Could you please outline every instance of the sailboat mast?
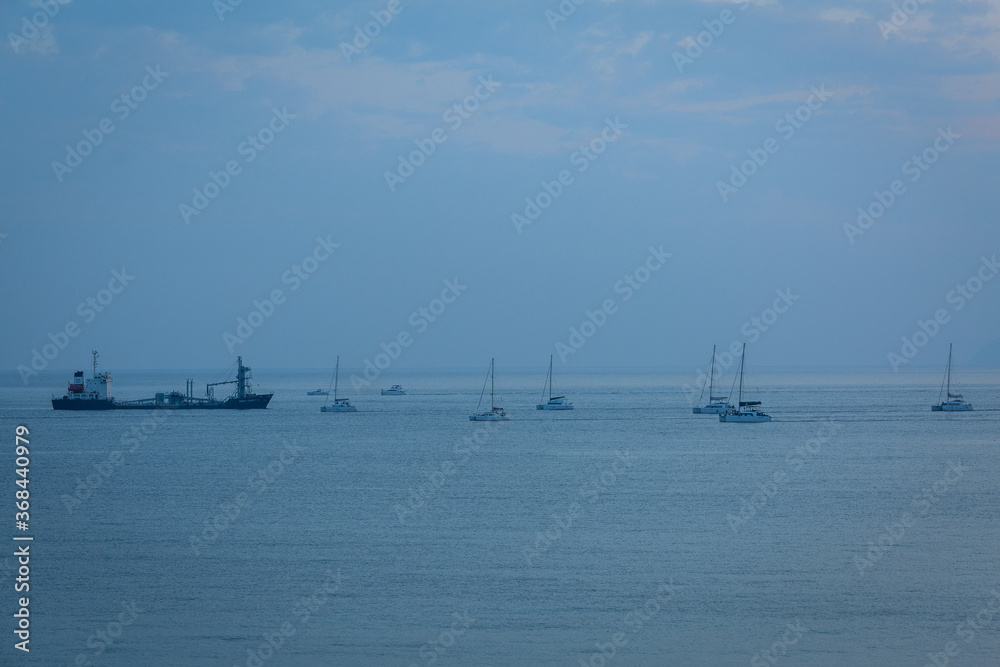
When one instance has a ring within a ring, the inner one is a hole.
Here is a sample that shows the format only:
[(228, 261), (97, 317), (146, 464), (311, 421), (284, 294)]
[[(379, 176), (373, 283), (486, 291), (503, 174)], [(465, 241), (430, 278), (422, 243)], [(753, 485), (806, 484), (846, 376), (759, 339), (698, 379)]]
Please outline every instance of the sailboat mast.
[(491, 366), (490, 370), (491, 384), (491, 409), (495, 410), (494, 392), (495, 370), (495, 358), (491, 358)]
[(744, 370), (745, 358), (745, 349), (746, 345), (744, 342), (743, 349), (741, 358), (740, 373), (739, 398), (739, 403), (741, 409), (742, 407), (742, 391)]
[(713, 395), (714, 397), (714, 368), (716, 356), (716, 347), (717, 346), (713, 345), (713, 354), (711, 366), (710, 371), (710, 403), (714, 402)]
[(947, 371), (947, 399), (950, 400), (951, 399), (950, 388), (950, 379), (952, 363), (952, 356), (953, 344), (950, 344), (949, 349), (949, 355)]
[(339, 354), (337, 357), (335, 369), (334, 395), (335, 404), (337, 400), (337, 391), (339, 383)]
[(550, 354), (550, 366), (548, 382), (549, 386), (549, 392), (550, 400), (551, 402), (553, 392), (552, 383), (553, 377), (552, 379), (553, 367), (553, 355)]

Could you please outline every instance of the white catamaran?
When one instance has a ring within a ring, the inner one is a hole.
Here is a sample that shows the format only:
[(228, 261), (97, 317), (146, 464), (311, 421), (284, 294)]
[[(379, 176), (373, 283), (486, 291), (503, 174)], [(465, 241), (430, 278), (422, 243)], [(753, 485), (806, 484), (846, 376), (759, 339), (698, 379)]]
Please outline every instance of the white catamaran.
[(939, 401), (943, 398), (947, 399), (932, 406), (932, 411), (973, 411), (972, 405), (966, 402), (962, 394), (955, 394), (951, 393), (952, 358), (952, 344), (950, 344), (948, 362), (945, 378), (942, 384), (941, 394), (939, 396)]
[[(494, 375), (495, 360), (491, 358), (491, 364), (489, 368), (488, 374), (482, 390), (480, 400), (475, 413), (469, 416), (470, 421), (505, 421), (509, 420), (503, 408), (495, 406)], [(491, 390), (491, 409), (488, 411), (480, 411), (485, 393), (486, 382), (489, 382)]]
[(693, 414), (721, 414), (734, 409), (733, 405), (729, 404), (729, 396), (714, 396), (714, 385), (716, 354), (716, 346), (713, 344), (713, 353), (710, 367), (709, 380), (709, 404), (702, 406), (701, 403), (704, 395), (705, 387), (703, 386), (701, 394), (698, 401), (699, 405), (693, 408)]
[(757, 408), (761, 405), (761, 401), (742, 401), (742, 394), (743, 386), (746, 344), (744, 342), (739, 371), (739, 393), (738, 410), (730, 410), (719, 415), (719, 421), (729, 423), (754, 423), (771, 422), (771, 417)]
[[(566, 400), (565, 396), (553, 396), (553, 389), (552, 385), (553, 379), (553, 355), (550, 355), (550, 367), (543, 389), (541, 398), (539, 403), (536, 407), (537, 410), (570, 410), (574, 409), (572, 403)], [(545, 389), (548, 388), (549, 399), (545, 402)]]
[(339, 354), (336, 363), (335, 374), (332, 382), (333, 388), (333, 394), (334, 400), (332, 405), (324, 404), (320, 412), (357, 412), (357, 408), (349, 403), (349, 399), (345, 398), (338, 398), (337, 393), (339, 382)]

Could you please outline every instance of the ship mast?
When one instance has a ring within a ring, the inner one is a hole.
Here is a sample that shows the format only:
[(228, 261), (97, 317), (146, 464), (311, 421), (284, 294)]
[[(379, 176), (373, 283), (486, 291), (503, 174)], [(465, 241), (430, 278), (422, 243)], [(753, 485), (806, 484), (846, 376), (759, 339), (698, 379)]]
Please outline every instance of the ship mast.
[(92, 350), (93, 360), (93, 364), (92, 377), (95, 378), (97, 377), (96, 369), (97, 367), (98, 353), (96, 350)]
[(713, 345), (713, 353), (711, 366), (710, 371), (710, 403), (714, 403), (714, 369), (716, 354), (716, 347), (717, 346)]
[(743, 405), (742, 400), (742, 392), (743, 380), (745, 357), (745, 349), (746, 345), (744, 342), (743, 349), (741, 358), (740, 373), (739, 398), (739, 404), (742, 409)]
[(241, 356), (238, 356), (237, 386), (237, 397), (242, 400), (245, 396), (246, 390), (246, 382), (245, 371), (247, 370), (243, 365)]
[(950, 381), (952, 361), (952, 356), (953, 344), (950, 344), (949, 349), (949, 355), (947, 371), (946, 375), (947, 389), (947, 397), (949, 401), (951, 400), (950, 385)]
[(549, 382), (549, 395), (550, 401), (552, 400), (553, 390), (552, 382), (553, 360), (553, 355), (550, 354), (550, 359)]

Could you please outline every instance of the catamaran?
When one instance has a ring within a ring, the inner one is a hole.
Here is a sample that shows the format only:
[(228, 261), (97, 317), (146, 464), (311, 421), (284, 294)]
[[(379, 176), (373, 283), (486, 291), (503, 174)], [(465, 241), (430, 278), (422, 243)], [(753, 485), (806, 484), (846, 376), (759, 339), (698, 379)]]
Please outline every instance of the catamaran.
[[(509, 420), (503, 408), (495, 405), (494, 376), (495, 360), (491, 358), (491, 364), (481, 394), (480, 400), (475, 413), (469, 416), (470, 421), (505, 421)], [(485, 393), (486, 382), (489, 382), (491, 390), (491, 409), (488, 411), (480, 411)]]
[(738, 401), (739, 409), (727, 411), (719, 415), (719, 421), (729, 423), (754, 423), (771, 422), (771, 417), (757, 408), (761, 405), (761, 401), (742, 401), (742, 393), (744, 376), (745, 356), (746, 345), (744, 342), (739, 371), (739, 388)]
[(700, 404), (692, 409), (694, 414), (721, 414), (734, 409), (734, 406), (728, 403), (729, 396), (714, 396), (714, 385), (716, 354), (716, 346), (713, 344), (713, 353), (710, 367), (709, 380), (709, 404), (702, 406), (701, 403), (705, 389), (704, 385), (698, 402)]
[(349, 399), (345, 398), (338, 398), (339, 372), (339, 356), (338, 354), (335, 370), (335, 374), (332, 383), (334, 400), (332, 406), (325, 403), (320, 412), (356, 412), (357, 408), (349, 403)]
[(942, 384), (941, 394), (939, 396), (939, 401), (946, 395), (947, 400), (943, 401), (938, 404), (932, 405), (932, 411), (973, 411), (972, 405), (966, 402), (962, 394), (951, 394), (952, 357), (952, 344), (950, 344), (948, 362), (945, 378)]
[[(553, 355), (550, 355), (550, 366), (543, 389), (540, 402), (536, 407), (537, 410), (570, 410), (574, 409), (572, 403), (566, 400), (565, 396), (553, 396), (553, 390), (552, 386), (553, 376)], [(547, 402), (545, 402), (545, 392), (547, 386), (549, 397)]]

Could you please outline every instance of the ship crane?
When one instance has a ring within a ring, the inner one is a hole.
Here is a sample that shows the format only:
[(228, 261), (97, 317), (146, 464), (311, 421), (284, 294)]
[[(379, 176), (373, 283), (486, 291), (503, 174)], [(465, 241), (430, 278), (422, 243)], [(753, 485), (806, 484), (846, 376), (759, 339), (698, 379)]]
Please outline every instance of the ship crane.
[(243, 366), (241, 355), (237, 361), (237, 379), (206, 384), (206, 395), (210, 400), (214, 400), (214, 392), (213, 388), (217, 386), (233, 384), (237, 384), (236, 398), (243, 400), (250, 391), (250, 385), (248, 381), (250, 368)]

